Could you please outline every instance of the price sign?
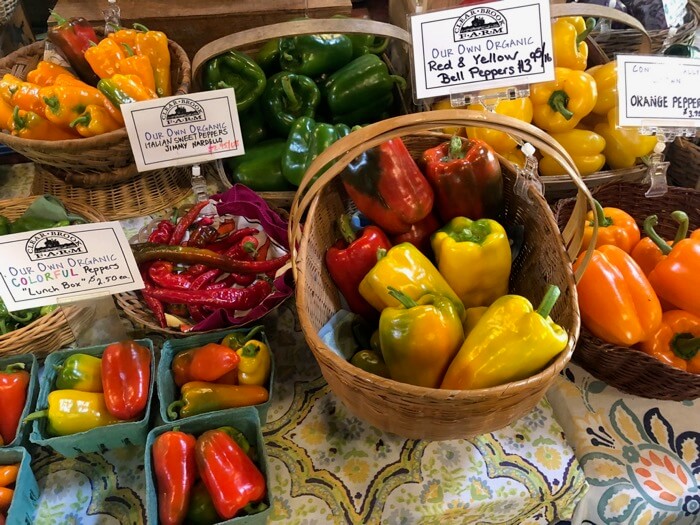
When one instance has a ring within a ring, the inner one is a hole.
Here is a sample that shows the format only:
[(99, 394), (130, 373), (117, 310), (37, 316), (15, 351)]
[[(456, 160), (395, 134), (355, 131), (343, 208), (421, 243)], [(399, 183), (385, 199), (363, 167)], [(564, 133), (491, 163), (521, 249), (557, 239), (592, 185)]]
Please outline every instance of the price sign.
[(144, 171), (172, 166), (185, 165), (207, 162), (220, 158), (243, 155), (244, 150), (233, 88), (155, 99), (121, 106), (130, 142), (138, 171)]
[(119, 222), (110, 222), (78, 225), (0, 236), (0, 252), (4, 253), (0, 261), (0, 294), (9, 311), (68, 302), (73, 297), (97, 296), (141, 289), (144, 285), (130, 247)]
[(499, 2), (432, 12), (412, 16), (410, 20), (413, 46), (413, 68), (415, 79), (416, 98), (421, 99), (480, 90), (554, 80), (549, 0), (538, 0), (523, 2), (519, 0), (504, 0)]
[(618, 83), (618, 98), (620, 110), (619, 126), (671, 127), (700, 128), (700, 59), (680, 57), (659, 56), (617, 55)]

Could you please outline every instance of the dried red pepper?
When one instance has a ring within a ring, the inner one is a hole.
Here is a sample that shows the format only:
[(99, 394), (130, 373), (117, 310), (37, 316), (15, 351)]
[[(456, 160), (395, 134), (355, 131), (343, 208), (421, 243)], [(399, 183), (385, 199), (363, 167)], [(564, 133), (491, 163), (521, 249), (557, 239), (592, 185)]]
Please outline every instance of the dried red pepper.
[(151, 378), (151, 355), (148, 349), (131, 340), (109, 344), (102, 353), (102, 378), (105, 401), (108, 411), (114, 416), (123, 420), (133, 419), (142, 416), (146, 409), (148, 401)]
[(141, 276), (145, 286), (142, 291), (142, 295), (146, 304), (152, 312), (160, 325), (163, 328), (167, 327), (167, 321), (166, 321), (164, 308), (162, 303), (150, 295), (150, 291), (153, 289), (153, 285), (148, 276), (148, 268), (140, 268), (141, 272)]
[(189, 209), (187, 213), (178, 220), (168, 245), (179, 245), (182, 241), (188, 229), (194, 222), (203, 208), (205, 208), (209, 203), (208, 199), (197, 203)]
[(196, 478), (196, 461), (195, 454), (196, 440), (194, 436), (176, 430), (164, 432), (155, 438), (152, 447), (153, 466), (156, 478), (159, 523), (167, 525), (178, 525), (184, 522), (189, 506), (192, 487)]
[(148, 238), (148, 243), (155, 243), (168, 244), (176, 226), (169, 220), (161, 220), (156, 226), (156, 227), (151, 233)]
[(166, 261), (155, 261), (150, 266), (148, 270), (148, 275), (152, 282), (162, 288), (175, 289), (187, 289), (191, 287), (193, 280), (197, 279), (182, 273), (175, 273), (173, 270), (173, 264)]
[(222, 308), (240, 310), (248, 310), (260, 304), (272, 292), (272, 286), (267, 280), (259, 280), (247, 288), (232, 288), (220, 290), (171, 290), (154, 288), (148, 292), (155, 298), (165, 303), (197, 305), (215, 308)]
[(14, 363), (7, 366), (4, 370), (0, 372), (0, 399), (2, 402), (2, 408), (3, 414), (0, 418), (0, 435), (4, 444), (8, 445), (15, 439), (19, 425), (21, 416), (26, 403), (28, 387), (30, 379), (30, 375), (28, 371), (24, 370), (26, 364), (22, 363)]

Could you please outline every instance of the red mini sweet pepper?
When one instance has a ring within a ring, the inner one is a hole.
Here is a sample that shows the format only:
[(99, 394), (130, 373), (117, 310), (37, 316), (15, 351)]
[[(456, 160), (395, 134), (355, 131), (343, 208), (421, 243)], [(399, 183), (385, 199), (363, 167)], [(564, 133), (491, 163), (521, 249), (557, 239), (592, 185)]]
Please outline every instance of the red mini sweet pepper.
[(395, 138), (363, 152), (349, 164), (340, 175), (345, 188), (359, 210), (373, 222), (387, 232), (393, 234), (405, 233), (410, 229), (411, 225), (423, 219), (432, 210), (434, 199), (433, 191), (401, 139)]
[(214, 382), (227, 373), (237, 368), (241, 358), (234, 349), (224, 345), (214, 343), (210, 343), (203, 346), (183, 351), (175, 355), (172, 364), (173, 379), (178, 388), (191, 381), (199, 381)]
[(196, 440), (194, 436), (177, 430), (164, 432), (155, 438), (152, 447), (153, 466), (156, 478), (159, 523), (165, 525), (178, 525), (184, 522), (188, 511), (192, 487), (196, 478), (196, 463), (195, 454)]
[(26, 403), (28, 387), (30, 376), (29, 372), (24, 370), (24, 363), (14, 363), (7, 366), (4, 370), (0, 372), (0, 399), (2, 403), (2, 408), (3, 414), (0, 418), (0, 435), (5, 445), (9, 444), (15, 439), (23, 410)]
[(379, 249), (389, 250), (391, 243), (384, 232), (376, 226), (368, 226), (363, 229), (358, 237), (351, 229), (349, 216), (343, 213), (338, 222), (340, 231), (343, 237), (327, 250), (325, 257), (326, 266), (331, 277), (347, 302), (351, 311), (369, 320), (378, 319), (378, 313), (360, 294), (358, 289), (360, 283), (365, 276), (377, 262), (377, 253)]
[(442, 221), (446, 223), (452, 219), (460, 216), (475, 220), (483, 218), (498, 218), (503, 210), (503, 180), (500, 164), (493, 149), (485, 142), (475, 139), (467, 139), (454, 135), (450, 141), (425, 151), (422, 157), (426, 175), (435, 193), (435, 208)]
[(148, 401), (151, 376), (151, 355), (148, 349), (131, 340), (110, 344), (105, 349), (102, 356), (102, 380), (106, 406), (110, 414), (122, 420), (134, 419), (143, 415)]

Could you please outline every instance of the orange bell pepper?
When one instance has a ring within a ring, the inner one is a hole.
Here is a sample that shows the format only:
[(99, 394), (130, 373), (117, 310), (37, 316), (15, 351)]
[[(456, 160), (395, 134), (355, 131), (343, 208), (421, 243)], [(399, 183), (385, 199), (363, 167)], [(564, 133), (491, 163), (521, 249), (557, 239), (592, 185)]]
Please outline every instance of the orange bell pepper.
[[(658, 327), (661, 321), (662, 313), (660, 303), (649, 281), (631, 256), (616, 246), (604, 245), (594, 250), (592, 257), (577, 287), (582, 320), (587, 329), (597, 337), (609, 343), (625, 346), (631, 346), (649, 338)], [(574, 264), (574, 271), (580, 266), (585, 255), (581, 253)]]
[[(614, 245), (620, 248), (628, 254), (640, 242), (640, 231), (634, 218), (622, 210), (610, 207), (603, 208), (598, 201), (595, 201), (595, 213), (597, 214), (599, 227), (596, 243), (596, 248), (605, 245)], [(585, 251), (589, 246), (593, 232), (593, 210), (588, 212), (586, 219), (586, 225), (584, 229), (581, 252)]]
[[(658, 263), (666, 257), (654, 241), (650, 237), (646, 237), (640, 240), (630, 253), (647, 277)], [(666, 242), (671, 246), (683, 239), (687, 236), (689, 224), (688, 218), (685, 213), (676, 211), (671, 214), (672, 218), (679, 223), (679, 226), (674, 240)], [(653, 228), (658, 224), (658, 219), (656, 215), (648, 216), (644, 223), (644, 229)], [(696, 234), (700, 235), (700, 230), (696, 230)]]
[(639, 349), (662, 362), (685, 371), (693, 373), (700, 373), (700, 317), (688, 312), (680, 310), (671, 310), (663, 314), (662, 323), (649, 339), (639, 344)]
[(690, 238), (686, 238), (676, 243), (671, 248), (655, 231), (651, 224), (646, 232), (648, 236), (652, 239), (666, 257), (659, 261), (649, 275), (649, 281), (659, 297), (678, 308), (700, 316), (700, 271), (700, 235), (696, 230)]

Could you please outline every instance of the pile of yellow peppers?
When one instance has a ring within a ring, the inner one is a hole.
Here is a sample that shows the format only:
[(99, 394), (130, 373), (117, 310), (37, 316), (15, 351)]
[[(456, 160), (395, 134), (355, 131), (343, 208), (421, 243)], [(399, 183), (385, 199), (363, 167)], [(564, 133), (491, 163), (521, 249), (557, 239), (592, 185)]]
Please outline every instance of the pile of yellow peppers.
[[(494, 100), (495, 112), (534, 124), (551, 135), (570, 154), (583, 177), (602, 170), (605, 165), (610, 169), (630, 168), (652, 152), (657, 142), (655, 137), (643, 135), (635, 128), (618, 128), (617, 74), (615, 61), (588, 68), (588, 46), (585, 39), (595, 24), (594, 20), (581, 17), (558, 18), (552, 25), (555, 77), (553, 81), (531, 85), (530, 97), (513, 100)], [(520, 166), (524, 166), (524, 158), (515, 140), (503, 132), (481, 128), (466, 128), (465, 133), (471, 138), (480, 138), (489, 144), (502, 156)], [(539, 163), (540, 174), (544, 176), (565, 175), (564, 169), (550, 156), (542, 154)], [(435, 109), (450, 108), (449, 99), (436, 104)], [(485, 107), (479, 103), (467, 108), (471, 110), (484, 111)]]

